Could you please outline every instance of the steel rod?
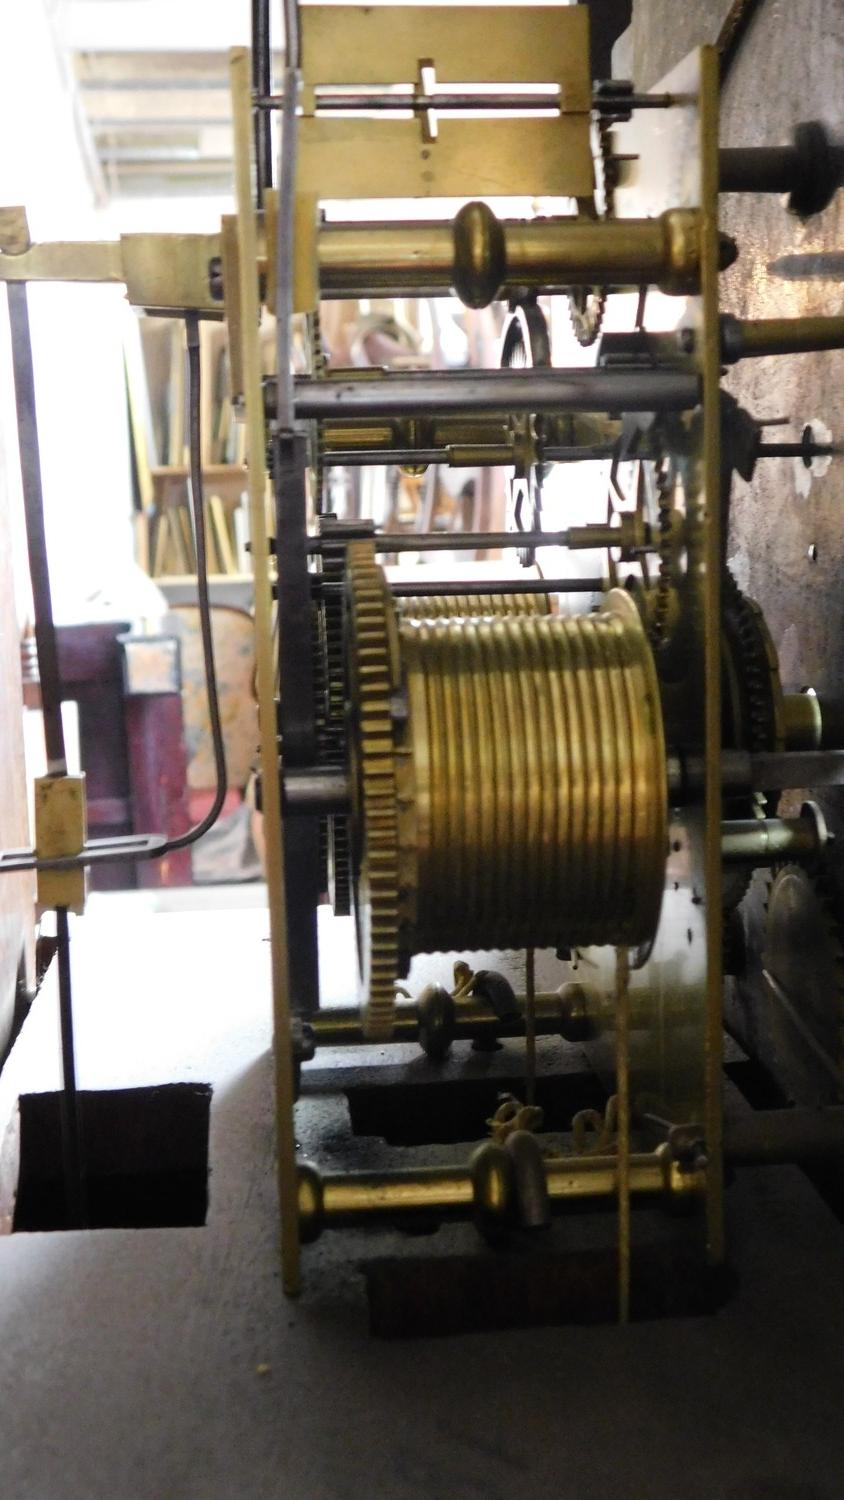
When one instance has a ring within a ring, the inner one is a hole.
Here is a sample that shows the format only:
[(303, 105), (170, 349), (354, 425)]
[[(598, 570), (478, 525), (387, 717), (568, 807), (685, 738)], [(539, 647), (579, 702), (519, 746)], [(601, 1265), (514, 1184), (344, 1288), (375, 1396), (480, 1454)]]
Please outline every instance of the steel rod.
[(799, 123), (794, 129), (792, 146), (724, 148), (719, 153), (720, 192), (789, 193), (789, 209), (803, 219), (817, 213), (827, 206), (844, 180), (844, 148), (818, 120)]
[[(723, 788), (727, 793), (769, 787), (784, 790), (844, 785), (844, 750), (784, 751), (751, 753), (725, 749), (721, 758)], [(0, 875), (38, 869), (60, 870), (89, 865), (160, 857), (165, 843), (163, 835), (140, 835), (88, 841), (80, 854), (39, 861), (33, 849), (0, 850)], [(467, 594), (570, 593), (601, 593), (606, 584), (601, 578), (541, 579), (520, 580), (397, 582), (390, 585), (394, 597), (431, 597)], [(668, 797), (677, 804), (700, 794), (704, 783), (704, 766), (701, 757), (668, 756)], [(764, 839), (764, 826), (755, 820), (747, 824), (749, 833)], [(338, 773), (320, 768), (318, 773), (328, 778)], [(321, 589), (333, 586), (314, 575)]]
[(351, 449), (333, 450), (329, 448), (325, 451), (324, 462), (326, 466), (360, 467), (382, 465), (417, 466), (449, 463), (448, 448), (415, 449), (403, 448), (390, 449), (386, 448), (368, 449)]
[(56, 632), (54, 626), (44, 511), (34, 372), (28, 309), (27, 287), (25, 283), (9, 283), (7, 293), (26, 538), (34, 612), (34, 628), (40, 683), (40, 691), (48, 774), (65, 774), (67, 769), (61, 710), (61, 683)]
[(559, 89), (542, 93), (536, 92), (485, 93), (480, 91), (452, 91), (429, 94), (418, 92), (371, 93), (347, 91), (320, 92), (318, 88), (315, 92), (315, 111), (317, 115), (324, 113), (386, 113), (390, 114), (475, 112), (485, 114), (514, 111), (556, 113), (560, 111), (561, 97)]
[(786, 319), (759, 319), (741, 321), (742, 357), (772, 355), (830, 350), (844, 348), (844, 317), (826, 316)]
[[(601, 593), (607, 588), (606, 581), (599, 577), (583, 578), (540, 578), (530, 577), (524, 580), (469, 580), (459, 579), (423, 581), (408, 580), (388, 581), (391, 593), (396, 598), (472, 596), (557, 593)], [(342, 594), (344, 586), (340, 579), (329, 578), (321, 574), (311, 574), (314, 597), (336, 597)], [(425, 574), (432, 570), (425, 568)]]
[(350, 809), (351, 791), (349, 779), (344, 771), (321, 766), (289, 768), (283, 776), (283, 804), (287, 813), (303, 815), (310, 814), (345, 813)]
[(757, 448), (756, 453), (757, 458), (794, 457), (802, 459), (809, 466), (813, 458), (823, 456), (833, 456), (841, 450), (835, 445), (797, 442), (785, 442), (783, 443), (760, 443)]
[(752, 785), (760, 787), (772, 787), (784, 789), (805, 788), (813, 789), (821, 786), (844, 785), (844, 749), (823, 750), (815, 751), (762, 752), (752, 756)]
[(721, 319), (722, 355), (726, 363), (733, 363), (743, 358), (840, 349), (844, 347), (844, 317), (829, 316), (743, 320), (724, 314)]
[[(372, 538), (376, 552), (390, 554), (417, 552), (492, 550), (546, 547), (559, 547), (571, 550), (584, 550), (622, 545), (625, 539), (618, 528), (598, 523), (558, 532), (532, 531), (381, 533)], [(309, 552), (314, 553), (321, 551), (322, 539), (316, 536), (309, 541)]]
[(417, 372), (364, 380), (331, 379), (327, 380), (296, 379), (294, 397), (297, 418), (371, 417), (491, 411), (581, 411), (615, 415), (624, 412), (679, 411), (695, 408), (700, 399), (700, 384), (696, 373), (677, 370), (557, 369), (518, 371), (474, 371), (464, 374)]
[(474, 596), (561, 593), (601, 593), (605, 587), (602, 578), (590, 578), (530, 578), (523, 580), (456, 580), (424, 582), (392, 581), (389, 587), (394, 598)]
[[(355, 467), (385, 465), (407, 467), (440, 464), (456, 467), (494, 467), (512, 464), (514, 460), (513, 448), (507, 445), (480, 445), (469, 448), (465, 445), (456, 444), (440, 448), (414, 448), (327, 449), (324, 460), (327, 466)], [(609, 460), (615, 455), (615, 444), (575, 446), (540, 446), (539, 455), (542, 462), (559, 463)]]
[(769, 147), (755, 147), (721, 148), (719, 152), (719, 188), (721, 192), (784, 193), (791, 191), (798, 163), (793, 146)]
[(818, 854), (821, 844), (816, 824), (808, 818), (798, 818), (754, 820), (727, 820), (722, 825), (721, 845), (722, 859), (727, 862), (761, 866), (789, 859), (812, 858)]
[[(269, 0), (252, 0), (251, 11), (251, 59), (253, 92), (256, 98), (269, 95), (271, 91), (271, 64), (269, 18)], [(262, 209), (265, 189), (272, 186), (272, 167), (271, 120), (268, 114), (259, 108), (255, 108), (253, 119), (255, 166), (256, 209)]]
[[(416, 92), (394, 93), (362, 93), (349, 90), (315, 93), (315, 113), (347, 112), (360, 113), (411, 113), (433, 111), (442, 113), (472, 111), (486, 114), (509, 110), (559, 112), (561, 100), (559, 89), (526, 93), (484, 93), (479, 91), (422, 93)], [(599, 90), (593, 96), (593, 107), (605, 113), (617, 114), (631, 110), (669, 108), (678, 101), (672, 94), (604, 93)], [(283, 97), (266, 89), (253, 101), (259, 110), (271, 111), (283, 108)]]
[(59, 907), (56, 912), (57, 954), (61, 1051), (63, 1084), (60, 1097), (61, 1141), (67, 1228), (72, 1229), (86, 1227), (87, 1215), (83, 1136), (80, 1104), (76, 1076), (68, 911)]
[(617, 450), (617, 444), (606, 444), (559, 446), (561, 445), (539, 445), (539, 457), (542, 462), (562, 463), (592, 461), (605, 461), (613, 458)]
[[(727, 749), (721, 755), (722, 785), (726, 792), (771, 788), (782, 790), (818, 788), (824, 786), (844, 785), (844, 750), (750, 752)], [(704, 785), (705, 765), (702, 757), (670, 755), (668, 759), (669, 796), (680, 801), (700, 793)]]

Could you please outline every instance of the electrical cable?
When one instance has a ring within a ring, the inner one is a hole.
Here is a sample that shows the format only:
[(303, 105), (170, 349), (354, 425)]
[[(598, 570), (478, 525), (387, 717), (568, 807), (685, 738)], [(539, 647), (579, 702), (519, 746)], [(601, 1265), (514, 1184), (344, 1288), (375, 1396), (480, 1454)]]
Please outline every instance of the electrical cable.
[(719, 57), (721, 83), (722, 87), (731, 68), (744, 38), (757, 12), (761, 7), (762, 0), (733, 0), (728, 13), (723, 22), (715, 44)]
[(188, 359), (188, 381), (190, 488), (194, 530), (197, 576), (197, 596), (209, 717), (215, 767), (216, 789), (213, 803), (205, 817), (184, 834), (167, 840), (163, 847), (153, 851), (156, 858), (190, 845), (207, 833), (217, 820), (223, 807), (228, 789), (226, 764), (215, 665), (209, 594), (205, 519), (200, 436), (200, 404), (201, 390), (199, 322), (197, 313), (189, 312), (185, 318)]

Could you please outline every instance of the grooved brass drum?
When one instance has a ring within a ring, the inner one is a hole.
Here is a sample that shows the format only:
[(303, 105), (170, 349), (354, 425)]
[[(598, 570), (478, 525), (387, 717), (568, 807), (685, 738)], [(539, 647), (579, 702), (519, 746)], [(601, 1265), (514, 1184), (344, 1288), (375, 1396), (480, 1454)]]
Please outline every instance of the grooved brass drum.
[(400, 619), (419, 619), (522, 615), (546, 615), (551, 613), (551, 599), (548, 593), (492, 594), (398, 598), (395, 602)]
[(660, 911), (666, 856), (667, 793), (661, 704), (651, 652), (634, 603), (624, 591), (611, 591), (600, 614), (565, 617), (547, 614), (398, 619), (370, 542), (349, 546), (352, 723), (349, 731), (355, 770), (355, 869), (367, 1034), (389, 1036), (396, 980), (414, 952), (554, 946), (639, 945), (653, 938)]
[(651, 940), (657, 925), (664, 879), (667, 803), (662, 715), (650, 650), (633, 603), (625, 593), (614, 590), (601, 614), (570, 617), (525, 615), (460, 621), (439, 620), (402, 623), (399, 640), (410, 709), (404, 748), (412, 764), (413, 790), (400, 818), (402, 910), (410, 934), (409, 951), (542, 946), (633, 945)]

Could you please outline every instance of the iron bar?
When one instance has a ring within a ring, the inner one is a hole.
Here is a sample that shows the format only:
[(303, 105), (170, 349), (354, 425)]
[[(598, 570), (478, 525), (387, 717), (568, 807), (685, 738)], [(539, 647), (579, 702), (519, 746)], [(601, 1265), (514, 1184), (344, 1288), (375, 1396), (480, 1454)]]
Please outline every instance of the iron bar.
[(831, 316), (742, 320), (724, 313), (721, 318), (722, 358), (729, 364), (744, 358), (839, 349), (844, 347), (844, 317)]
[(752, 755), (753, 785), (759, 787), (774, 787), (783, 789), (806, 788), (813, 789), (821, 786), (844, 785), (844, 749), (821, 750), (811, 751), (760, 752)]
[(27, 287), (25, 283), (10, 283), (7, 291), (20, 462), (29, 568), (35, 620), (34, 629), (38, 663), (48, 774), (65, 774), (67, 769), (61, 710), (61, 683), (56, 634), (54, 626), (44, 511), (33, 360), (29, 320)]
[(365, 380), (296, 378), (294, 390), (295, 416), (300, 419), (328, 419), (332, 417), (371, 417), (481, 412), (580, 411), (614, 415), (629, 412), (678, 411), (693, 409), (700, 401), (700, 383), (696, 373), (677, 370), (586, 369), (491, 370), (450, 373), (411, 372)]
[(80, 853), (62, 857), (39, 859), (35, 849), (14, 849), (0, 852), (0, 873), (19, 873), (26, 870), (58, 871), (72, 869), (81, 865), (90, 866), (123, 861), (158, 857), (165, 852), (166, 838), (162, 835), (144, 834), (140, 835), (125, 835), (86, 842)]
[[(477, 91), (422, 93), (417, 91), (401, 93), (359, 93), (352, 90), (315, 92), (315, 114), (337, 112), (360, 113), (424, 113), (432, 110), (441, 113), (472, 111), (494, 114), (502, 111), (559, 112), (562, 97), (558, 89), (523, 93), (486, 93)], [(669, 108), (678, 101), (672, 94), (604, 93), (599, 90), (593, 94), (593, 107), (603, 113), (617, 114), (631, 110)], [(267, 88), (254, 102), (257, 109), (267, 111), (283, 108), (283, 95), (272, 94)]]
[(605, 587), (602, 578), (530, 578), (523, 580), (483, 580), (413, 581), (390, 581), (390, 590), (394, 598), (506, 595), (560, 593), (601, 593)]
[[(251, 13), (251, 60), (253, 93), (257, 97), (263, 97), (271, 93), (271, 66), (269, 0), (252, 0)], [(271, 117), (264, 111), (256, 107), (253, 117), (255, 168), (256, 208), (262, 210), (265, 189), (272, 186), (272, 166)]]
[(562, 98), (559, 88), (542, 93), (538, 92), (485, 93), (480, 91), (406, 92), (371, 93), (350, 91), (321, 92), (318, 87), (315, 93), (315, 113), (362, 113), (413, 114), (433, 111), (437, 113), (457, 113), (472, 112), (491, 114), (513, 111), (559, 113)]
[[(606, 524), (599, 523), (557, 532), (534, 531), (381, 533), (372, 538), (376, 552), (390, 554), (422, 552), (514, 549), (544, 547), (559, 547), (574, 550), (599, 548), (625, 545), (627, 538), (620, 529)], [(321, 552), (323, 545), (322, 537), (309, 537), (308, 551), (313, 554)], [(492, 592), (488, 587), (481, 592)]]
[(350, 780), (344, 770), (315, 765), (310, 767), (289, 768), (285, 772), (282, 785), (283, 803), (285, 810), (291, 814), (320, 814), (348, 812), (351, 800)]
[[(553, 463), (562, 463), (592, 461), (604, 461), (612, 459), (618, 450), (615, 443), (587, 445), (543, 445), (539, 443), (539, 457), (541, 461)], [(648, 456), (646, 453), (637, 452), (636, 457)]]
[(450, 464), (448, 448), (413, 449), (409, 448), (346, 449), (334, 450), (329, 449), (325, 451), (324, 462), (326, 467), (358, 467), (382, 465), (391, 465), (412, 467), (433, 464)]
[(760, 443), (756, 450), (756, 458), (792, 457), (801, 459), (808, 468), (812, 461), (816, 457), (827, 456), (833, 456), (841, 451), (837, 445), (807, 442)]
[[(384, 554), (395, 554), (418, 552), (493, 550), (543, 546), (568, 546), (570, 532), (441, 532), (379, 534), (373, 538), (375, 551)], [(322, 537), (312, 537), (307, 546), (311, 554), (321, 553), (323, 545)]]
[[(774, 787), (781, 790), (819, 788), (823, 786), (844, 785), (844, 750), (750, 752), (727, 749), (721, 755), (722, 786), (726, 793)], [(704, 786), (705, 764), (702, 756), (686, 756), (674, 754), (668, 757), (668, 781), (669, 797), (680, 802), (699, 794)]]
[[(386, 465), (413, 467), (434, 464), (449, 465), (455, 467), (492, 467), (512, 464), (515, 460), (512, 447), (505, 445), (467, 445), (455, 444), (439, 448), (411, 448), (327, 449), (325, 457), (325, 465), (352, 467)], [(596, 445), (539, 447), (540, 461), (552, 463), (561, 463), (611, 459), (615, 452), (615, 444)]]
[[(726, 749), (721, 756), (722, 786), (727, 794), (755, 788), (806, 789), (844, 785), (844, 749), (812, 751), (781, 751), (752, 753)], [(38, 861), (35, 849), (0, 850), (0, 875), (38, 869), (55, 870), (158, 857), (166, 841), (162, 835), (130, 835), (87, 842), (80, 854)], [(601, 578), (540, 579), (530, 578), (523, 580), (466, 580), (393, 582), (390, 589), (394, 597), (449, 597), (462, 594), (575, 593), (601, 592), (606, 585)], [(704, 785), (704, 765), (701, 757), (673, 755), (668, 756), (668, 794), (675, 804), (699, 795)], [(763, 825), (753, 819), (749, 829), (764, 837)], [(311, 575), (320, 588), (331, 587), (316, 575)], [(517, 533), (512, 536), (521, 544)]]
[(820, 121), (814, 120), (798, 123), (794, 128), (792, 146), (725, 148), (719, 152), (719, 192), (788, 193), (790, 210), (803, 219), (817, 213), (827, 206), (844, 180), (844, 147)]
[(87, 1221), (83, 1139), (80, 1103), (76, 1078), (68, 911), (61, 906), (56, 911), (57, 954), (61, 1048), (63, 1086), (60, 1097), (62, 1159), (67, 1227), (72, 1229), (83, 1228)]
[(721, 844), (722, 857), (725, 862), (759, 866), (776, 863), (782, 860), (797, 860), (816, 857), (824, 843), (816, 822), (806, 817), (754, 820), (729, 820), (722, 823)]
[(724, 192), (775, 193), (782, 194), (790, 192), (793, 186), (798, 163), (793, 146), (765, 147), (764, 146), (721, 148), (719, 152), (719, 191)]

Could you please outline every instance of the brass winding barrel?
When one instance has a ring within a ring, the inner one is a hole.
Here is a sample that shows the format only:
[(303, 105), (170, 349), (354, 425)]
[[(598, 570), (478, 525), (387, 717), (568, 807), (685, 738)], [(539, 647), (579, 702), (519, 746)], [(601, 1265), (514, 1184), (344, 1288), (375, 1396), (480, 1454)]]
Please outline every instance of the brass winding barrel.
[(402, 672), (408, 695), (408, 719), (398, 750), (400, 920), (406, 952), (641, 943), (653, 937), (660, 909), (667, 842), (665, 753), (659, 693), (650, 650), (634, 604), (623, 591), (612, 591), (602, 613), (570, 617), (530, 614), (468, 619), (403, 619), (399, 631)]
[(541, 593), (507, 594), (490, 593), (491, 594), (465, 595), (411, 596), (395, 599), (395, 605), (400, 619), (418, 619), (529, 615), (547, 615), (551, 613), (551, 594)]

